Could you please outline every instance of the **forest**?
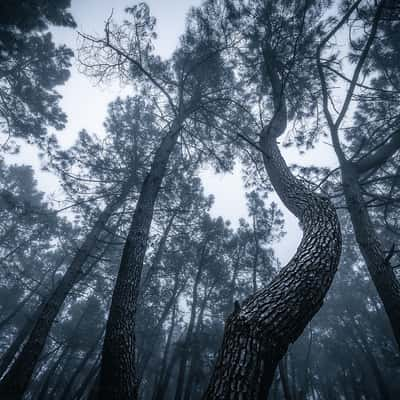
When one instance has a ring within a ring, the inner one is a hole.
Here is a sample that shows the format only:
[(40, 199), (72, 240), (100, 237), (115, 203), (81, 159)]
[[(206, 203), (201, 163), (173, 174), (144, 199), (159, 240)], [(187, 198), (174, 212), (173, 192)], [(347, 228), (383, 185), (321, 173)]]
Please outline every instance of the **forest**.
[[(0, 0), (0, 400), (396, 400), (400, 398), (400, 4), (399, 0), (151, 0), (143, 3), (133, 0)], [(217, 179), (218, 194), (209, 191), (211, 179)]]

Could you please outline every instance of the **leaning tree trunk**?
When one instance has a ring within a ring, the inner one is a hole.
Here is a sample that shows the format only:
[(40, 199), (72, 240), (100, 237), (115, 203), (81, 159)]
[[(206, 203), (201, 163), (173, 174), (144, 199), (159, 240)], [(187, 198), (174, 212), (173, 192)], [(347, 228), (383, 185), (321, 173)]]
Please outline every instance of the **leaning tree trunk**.
[(129, 231), (123, 251), (108, 320), (102, 354), (102, 359), (99, 386), (99, 400), (137, 399), (137, 385), (135, 365), (135, 317), (141, 276), (143, 265), (155, 203), (166, 171), (169, 158), (176, 144), (180, 128), (180, 122), (176, 121), (163, 139), (155, 154), (150, 170), (143, 183), (141, 191), (132, 219)]
[(279, 360), (284, 356), (290, 343), (294, 342), (301, 334), (305, 327), (322, 305), (325, 295), (332, 281), (338, 265), (341, 251), (341, 236), (339, 224), (335, 209), (329, 199), (311, 192), (298, 180), (292, 175), (279, 150), (276, 140), (286, 130), (287, 112), (281, 83), (274, 61), (271, 49), (266, 47), (264, 57), (266, 73), (272, 87), (275, 113), (269, 124), (262, 130), (260, 140), (264, 163), (271, 182), (284, 204), (299, 220), (303, 228), (303, 238), (294, 256), (266, 288), (261, 289), (251, 296), (229, 316), (226, 322), (223, 342), (209, 386), (203, 398), (205, 400), (266, 400)]
[(114, 212), (125, 200), (135, 183), (133, 175), (127, 181), (118, 197), (113, 201), (102, 211), (93, 227), (86, 237), (83, 243), (75, 255), (69, 267), (55, 289), (49, 297), (40, 307), (40, 312), (34, 325), (29, 337), (15, 361), (0, 383), (0, 398), (14, 400), (21, 399), (29, 384), (35, 367), (41, 354), (53, 323), (71, 289), (84, 274), (82, 268), (96, 246), (99, 237), (109, 219)]

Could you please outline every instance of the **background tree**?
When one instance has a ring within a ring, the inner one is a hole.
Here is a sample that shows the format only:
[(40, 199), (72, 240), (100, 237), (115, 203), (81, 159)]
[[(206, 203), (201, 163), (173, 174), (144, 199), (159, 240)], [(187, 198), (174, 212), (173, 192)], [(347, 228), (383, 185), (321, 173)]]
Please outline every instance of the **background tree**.
[(64, 45), (56, 47), (48, 30), (51, 25), (75, 28), (75, 22), (68, 10), (70, 6), (70, 0), (58, 0), (50, 2), (45, 2), (38, 0), (13, 2), (9, 0), (4, 0), (0, 7), (0, 131), (7, 138), (2, 144), (3, 151), (13, 149), (11, 138), (22, 138), (32, 142), (41, 143), (46, 135), (48, 125), (60, 130), (65, 126), (66, 116), (59, 107), (59, 101), (61, 97), (56, 91), (56, 87), (65, 83), (69, 76), (69, 68), (71, 64), (72, 51)]

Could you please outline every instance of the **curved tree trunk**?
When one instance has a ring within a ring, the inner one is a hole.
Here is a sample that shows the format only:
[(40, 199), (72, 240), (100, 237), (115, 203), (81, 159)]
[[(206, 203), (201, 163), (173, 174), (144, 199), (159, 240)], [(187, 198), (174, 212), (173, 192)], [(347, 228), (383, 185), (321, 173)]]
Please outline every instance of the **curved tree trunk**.
[(144, 181), (131, 223), (127, 239), (123, 251), (108, 320), (102, 354), (102, 359), (99, 386), (99, 400), (137, 399), (137, 384), (135, 362), (135, 318), (141, 276), (150, 228), (153, 216), (154, 206), (166, 171), (169, 158), (176, 144), (180, 128), (180, 122), (176, 121), (163, 139), (155, 154), (150, 171)]
[(115, 211), (125, 200), (134, 184), (134, 179), (133, 177), (126, 182), (121, 192), (121, 194), (102, 211), (93, 227), (86, 237), (83, 243), (75, 255), (71, 263), (66, 272), (51, 295), (43, 303), (39, 308), (41, 310), (34, 325), (29, 337), (11, 368), (0, 382), (0, 398), (14, 400), (21, 399), (30, 382), (35, 367), (46, 342), (48, 336), (53, 323), (71, 289), (84, 274), (82, 268), (89, 257), (96, 247), (98, 239), (110, 217)]
[(261, 289), (245, 301), (241, 308), (235, 311), (227, 320), (222, 346), (209, 386), (204, 396), (203, 400), (265, 400), (273, 380), (274, 374), (279, 361), (287, 351), (288, 346), (298, 338), (308, 323), (320, 308), (326, 293), (332, 281), (338, 265), (341, 251), (341, 237), (339, 224), (335, 209), (328, 199), (309, 191), (291, 173), (279, 151), (276, 140), (286, 130), (287, 114), (282, 85), (274, 63), (272, 50), (266, 46), (264, 50), (264, 58), (266, 74), (272, 86), (275, 114), (271, 121), (261, 132), (260, 145), (263, 151), (264, 163), (271, 182), (279, 196), (286, 206), (299, 220), (303, 228), (303, 238), (294, 256), (266, 288)]

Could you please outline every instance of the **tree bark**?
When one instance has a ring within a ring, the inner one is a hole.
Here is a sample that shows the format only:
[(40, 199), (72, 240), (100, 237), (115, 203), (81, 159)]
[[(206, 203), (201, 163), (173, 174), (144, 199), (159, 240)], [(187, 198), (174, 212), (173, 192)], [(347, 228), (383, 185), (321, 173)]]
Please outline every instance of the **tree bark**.
[(299, 220), (303, 228), (303, 238), (294, 256), (266, 288), (262, 288), (244, 302), (241, 308), (232, 313), (226, 322), (223, 342), (209, 386), (203, 398), (205, 400), (266, 400), (278, 362), (285, 354), (290, 343), (295, 341), (321, 306), (326, 293), (332, 281), (338, 265), (341, 251), (341, 237), (339, 224), (335, 209), (328, 199), (310, 191), (298, 180), (293, 176), (280, 153), (276, 140), (285, 131), (287, 122), (287, 113), (282, 83), (275, 65), (273, 52), (266, 44), (264, 51), (265, 72), (270, 82), (272, 89), (275, 113), (271, 121), (261, 132), (260, 142), (265, 166), (271, 182), (279, 196), (286, 206)]
[(107, 222), (116, 209), (123, 203), (135, 183), (132, 178), (127, 180), (119, 196), (110, 203), (106, 207), (100, 214), (95, 224), (74, 257), (66, 272), (51, 295), (40, 307), (41, 311), (32, 330), (28, 339), (19, 355), (8, 372), (0, 382), (0, 397), (5, 400), (14, 400), (21, 399), (31, 379), (33, 372), (46, 341), (52, 325), (63, 304), (65, 299), (72, 288), (83, 274), (82, 268), (96, 246), (98, 238)]
[(150, 170), (143, 183), (141, 191), (131, 223), (127, 239), (124, 247), (107, 323), (105, 338), (103, 347), (99, 387), (99, 400), (114, 400), (137, 399), (137, 384), (135, 364), (135, 319), (140, 281), (154, 207), (167, 167), (168, 161), (177, 141), (181, 123), (176, 120), (162, 141), (155, 154)]

